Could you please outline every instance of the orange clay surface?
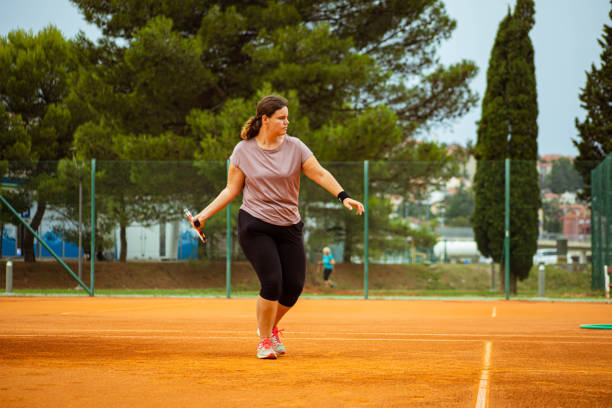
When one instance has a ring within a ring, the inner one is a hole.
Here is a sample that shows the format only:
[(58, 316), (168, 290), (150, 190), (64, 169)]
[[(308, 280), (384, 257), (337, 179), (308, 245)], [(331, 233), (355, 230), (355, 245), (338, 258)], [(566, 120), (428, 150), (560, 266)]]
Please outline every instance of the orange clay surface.
[(301, 299), (281, 324), (288, 355), (277, 360), (256, 360), (255, 299), (241, 299), (60, 297), (46, 298), (0, 297), (0, 407), (384, 407), (612, 407), (612, 330), (590, 330), (578, 328), (581, 323), (612, 323), (612, 305), (597, 303), (564, 303), (505, 301), (353, 300)]

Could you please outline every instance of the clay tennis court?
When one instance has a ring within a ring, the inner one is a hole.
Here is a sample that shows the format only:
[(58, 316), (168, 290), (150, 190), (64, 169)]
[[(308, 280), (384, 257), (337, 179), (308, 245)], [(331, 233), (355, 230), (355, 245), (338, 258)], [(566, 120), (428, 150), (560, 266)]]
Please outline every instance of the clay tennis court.
[(0, 407), (131, 407), (256, 406), (327, 407), (413, 407), (612, 407), (612, 331), (579, 329), (579, 324), (612, 322), (612, 305), (597, 303), (401, 300), (339, 300), (301, 299), (282, 324), (288, 355), (277, 360), (257, 360), (255, 354), (257, 343), (253, 299), (54, 297), (50, 298), (2, 297), (0, 301)]

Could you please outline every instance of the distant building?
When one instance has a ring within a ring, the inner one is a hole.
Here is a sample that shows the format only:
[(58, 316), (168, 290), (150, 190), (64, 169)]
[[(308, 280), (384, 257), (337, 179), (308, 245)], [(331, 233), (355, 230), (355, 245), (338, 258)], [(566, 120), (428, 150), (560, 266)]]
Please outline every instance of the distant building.
[(543, 194), (542, 199), (545, 201), (549, 201), (558, 200), (560, 199), (560, 195), (555, 193), (549, 192)]
[(563, 235), (571, 241), (589, 241), (591, 232), (591, 216), (590, 211), (587, 206), (580, 204), (562, 204), (560, 208), (564, 214), (561, 218), (562, 230)]
[(537, 163), (537, 170), (540, 177), (542, 178), (550, 174), (553, 165), (552, 162), (560, 159), (561, 158), (566, 158), (573, 162), (573, 157), (557, 154), (548, 154), (539, 156)]
[(576, 204), (577, 200), (577, 196), (575, 192), (565, 192), (561, 194), (560, 199), (560, 203), (565, 204), (572, 205)]

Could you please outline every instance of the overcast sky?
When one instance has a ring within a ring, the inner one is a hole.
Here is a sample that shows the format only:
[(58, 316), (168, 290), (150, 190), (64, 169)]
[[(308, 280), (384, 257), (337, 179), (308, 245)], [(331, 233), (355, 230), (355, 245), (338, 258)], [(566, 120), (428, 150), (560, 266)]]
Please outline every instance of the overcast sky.
[[(539, 154), (557, 153), (574, 156), (578, 153), (570, 140), (576, 137), (574, 118), (584, 118), (585, 113), (580, 107), (578, 95), (586, 80), (585, 72), (594, 63), (599, 66), (599, 56), (602, 50), (596, 40), (602, 37), (604, 23), (610, 24), (608, 15), (610, 8), (610, 0), (536, 0), (536, 23), (531, 35), (534, 47), (539, 110)], [(471, 86), (483, 97), (486, 87), (486, 74), (489, 57), (499, 23), (507, 12), (509, 6), (514, 6), (515, 0), (444, 0), (449, 15), (457, 20), (457, 27), (451, 39), (442, 45), (439, 53), (442, 63), (448, 64), (465, 59), (473, 60), (481, 70)], [(60, 29), (66, 37), (73, 37), (81, 29), (91, 39), (95, 39), (101, 34), (97, 28), (86, 23), (77, 9), (67, 0), (0, 0), (0, 35), (4, 36), (12, 30), (20, 28), (37, 31), (51, 23)], [(446, 143), (457, 142), (463, 145), (469, 140), (476, 141), (476, 122), (480, 117), (480, 105), (464, 117), (444, 127), (433, 128), (428, 138)]]

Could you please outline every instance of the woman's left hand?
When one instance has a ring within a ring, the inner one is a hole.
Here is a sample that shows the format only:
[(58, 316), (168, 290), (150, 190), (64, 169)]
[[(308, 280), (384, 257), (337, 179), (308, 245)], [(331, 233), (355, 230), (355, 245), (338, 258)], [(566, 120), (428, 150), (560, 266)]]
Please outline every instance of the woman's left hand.
[(362, 215), (364, 211), (364, 207), (362, 203), (349, 197), (349, 198), (344, 199), (342, 204), (348, 209), (352, 211), (353, 207), (357, 209), (356, 214), (357, 215)]

